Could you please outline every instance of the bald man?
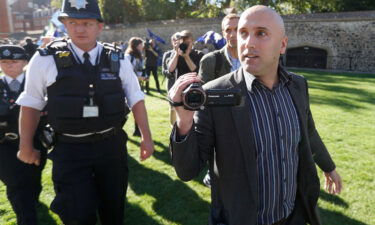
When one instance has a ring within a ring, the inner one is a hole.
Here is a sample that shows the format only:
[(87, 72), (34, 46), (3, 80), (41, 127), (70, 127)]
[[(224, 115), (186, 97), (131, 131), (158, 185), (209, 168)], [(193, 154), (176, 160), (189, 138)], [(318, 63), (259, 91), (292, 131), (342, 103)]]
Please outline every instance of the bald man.
[[(285, 52), (288, 40), (286, 36), (282, 18), (273, 10), (264, 6), (255, 6), (246, 10), (240, 17), (237, 36), (238, 51), (241, 68), (206, 84), (204, 89), (240, 89), (242, 96), (242, 105), (234, 107), (211, 107), (195, 113), (180, 106), (175, 107), (177, 117), (177, 121), (171, 135), (171, 145), (172, 159), (177, 175), (186, 182), (198, 175), (202, 168), (209, 162), (211, 172), (212, 201), (209, 224), (214, 225), (299, 225), (308, 224), (317, 225), (321, 224), (317, 210), (317, 201), (319, 196), (320, 186), (315, 163), (325, 172), (328, 191), (335, 194), (340, 192), (342, 187), (341, 178), (335, 169), (335, 165), (315, 128), (314, 121), (310, 110), (307, 83), (303, 77), (289, 72), (279, 66), (279, 56)], [(170, 90), (169, 95), (173, 105), (179, 105), (182, 91), (191, 83), (200, 81), (194, 73), (182, 75)]]

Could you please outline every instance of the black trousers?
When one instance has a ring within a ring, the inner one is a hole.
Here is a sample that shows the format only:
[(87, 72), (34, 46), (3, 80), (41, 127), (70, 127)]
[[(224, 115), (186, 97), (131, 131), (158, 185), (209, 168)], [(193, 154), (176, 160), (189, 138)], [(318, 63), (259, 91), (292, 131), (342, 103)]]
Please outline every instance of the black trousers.
[[(146, 66), (145, 71), (148, 77), (150, 78), (151, 73), (151, 71), (155, 80), (156, 86), (156, 87), (159, 93), (160, 91), (160, 87), (158, 77), (157, 70), (157, 66)], [(146, 91), (149, 92), (149, 81), (146, 81)]]
[(122, 225), (124, 220), (124, 207), (128, 176), (126, 144), (127, 137), (124, 131), (120, 130), (114, 135), (108, 138), (88, 143), (66, 143), (58, 141), (53, 151), (48, 156), (53, 162), (52, 180), (53, 179), (56, 196), (51, 204), (51, 210), (58, 214), (65, 225), (95, 225), (97, 220), (97, 212), (102, 225)]
[(0, 180), (5, 184), (7, 197), (16, 215), (18, 225), (37, 225), (37, 219), (36, 208), (41, 190), (42, 190), (41, 181), (41, 174), (46, 162), (46, 149), (42, 147), (40, 143), (35, 142), (35, 148), (41, 151), (41, 162), (40, 166), (31, 165), (22, 162), (17, 158), (18, 142), (15, 143), (5, 142), (0, 144)]

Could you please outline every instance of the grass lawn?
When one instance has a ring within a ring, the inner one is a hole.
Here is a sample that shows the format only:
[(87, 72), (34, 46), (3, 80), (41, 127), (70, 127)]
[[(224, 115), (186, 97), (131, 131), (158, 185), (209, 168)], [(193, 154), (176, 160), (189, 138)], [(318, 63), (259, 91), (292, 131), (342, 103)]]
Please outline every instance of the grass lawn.
[[(375, 224), (375, 183), (374, 179), (375, 165), (375, 75), (336, 74), (330, 73), (294, 71), (305, 76), (309, 80), (311, 105), (316, 125), (333, 158), (344, 181), (344, 191), (338, 196), (331, 196), (322, 190), (319, 204), (323, 224), (334, 225), (352, 225)], [(210, 198), (210, 190), (203, 185), (201, 181), (204, 174), (192, 181), (185, 183), (179, 180), (170, 164), (170, 159), (168, 149), (170, 128), (167, 103), (162, 95), (153, 91), (146, 99), (150, 123), (155, 143), (156, 152), (152, 158), (143, 162), (139, 161), (139, 138), (131, 137), (134, 125), (131, 117), (124, 128), (128, 133), (130, 138), (128, 144), (130, 177), (127, 195), (126, 218), (126, 224), (133, 225), (160, 225), (165, 224), (202, 225), (207, 224), (208, 213)], [(54, 195), (51, 179), (51, 164), (49, 161), (43, 173), (43, 183), (44, 187), (41, 197), (42, 204), (39, 208), (41, 225), (48, 225), (61, 224), (57, 216), (47, 209)], [(5, 196), (5, 186), (0, 182), (0, 225), (16, 224), (15, 216)], [(153, 78), (150, 85), (154, 87)]]

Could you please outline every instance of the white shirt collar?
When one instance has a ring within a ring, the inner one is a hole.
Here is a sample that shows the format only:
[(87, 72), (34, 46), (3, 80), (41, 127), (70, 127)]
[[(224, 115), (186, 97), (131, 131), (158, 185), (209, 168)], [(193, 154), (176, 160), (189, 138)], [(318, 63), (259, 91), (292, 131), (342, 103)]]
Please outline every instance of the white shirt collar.
[[(103, 46), (101, 43), (97, 42), (97, 45), (91, 50), (87, 53), (90, 55), (90, 61), (92, 65), (96, 65), (97, 57), (101, 52), (103, 47)], [(70, 40), (69, 41), (69, 47), (73, 52), (75, 57), (79, 57), (78, 58), (83, 64), (84, 59), (83, 55), (85, 52), (77, 46)]]
[[(22, 73), (21, 74), (17, 76), (16, 80), (21, 83), (22, 83), (25, 77), (25, 75), (26, 74)], [(13, 79), (13, 78), (9, 76), (4, 74), (5, 80), (6, 80), (9, 85), (10, 83)]]

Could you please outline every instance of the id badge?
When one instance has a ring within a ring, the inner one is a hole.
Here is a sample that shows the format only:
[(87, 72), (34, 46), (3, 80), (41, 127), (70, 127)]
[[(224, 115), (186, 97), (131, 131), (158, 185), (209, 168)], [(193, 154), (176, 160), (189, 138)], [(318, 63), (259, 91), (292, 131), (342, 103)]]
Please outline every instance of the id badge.
[(99, 113), (98, 106), (86, 106), (88, 105), (84, 106), (83, 111), (83, 116), (84, 118), (91, 117), (98, 117), (99, 115)]

